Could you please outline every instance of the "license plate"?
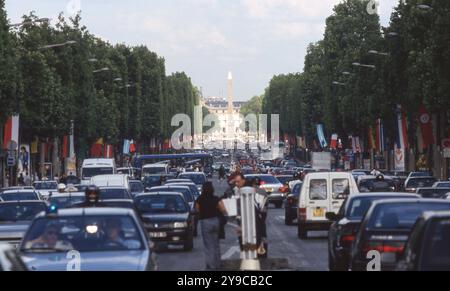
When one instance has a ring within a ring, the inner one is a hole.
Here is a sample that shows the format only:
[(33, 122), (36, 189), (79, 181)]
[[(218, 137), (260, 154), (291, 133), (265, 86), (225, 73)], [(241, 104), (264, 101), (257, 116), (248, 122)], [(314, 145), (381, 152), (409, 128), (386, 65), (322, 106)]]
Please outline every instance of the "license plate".
[(165, 238), (167, 235), (167, 233), (163, 232), (151, 232), (150, 235), (150, 237), (155, 238)]
[(267, 187), (266, 192), (272, 193), (270, 192), (273, 192), (273, 188), (268, 188)]
[(325, 217), (325, 208), (317, 208), (313, 210), (313, 216), (316, 217)]

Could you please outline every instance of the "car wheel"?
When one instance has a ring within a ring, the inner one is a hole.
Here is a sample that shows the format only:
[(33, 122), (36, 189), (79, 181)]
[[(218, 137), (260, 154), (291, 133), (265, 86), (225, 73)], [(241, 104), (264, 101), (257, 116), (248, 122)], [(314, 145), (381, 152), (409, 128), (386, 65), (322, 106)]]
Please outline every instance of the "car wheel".
[(298, 228), (298, 237), (303, 240), (305, 240), (309, 237), (307, 235), (308, 233), (308, 232), (305, 227), (304, 225), (299, 225)]

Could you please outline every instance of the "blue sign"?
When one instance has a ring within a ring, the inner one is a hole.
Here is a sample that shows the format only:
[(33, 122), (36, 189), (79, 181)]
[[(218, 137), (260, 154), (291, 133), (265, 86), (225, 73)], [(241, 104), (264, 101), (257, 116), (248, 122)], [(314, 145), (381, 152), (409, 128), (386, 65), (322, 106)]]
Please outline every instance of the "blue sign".
[(16, 165), (16, 161), (15, 157), (11, 156), (8, 156), (7, 161), (7, 165), (8, 167), (12, 167)]

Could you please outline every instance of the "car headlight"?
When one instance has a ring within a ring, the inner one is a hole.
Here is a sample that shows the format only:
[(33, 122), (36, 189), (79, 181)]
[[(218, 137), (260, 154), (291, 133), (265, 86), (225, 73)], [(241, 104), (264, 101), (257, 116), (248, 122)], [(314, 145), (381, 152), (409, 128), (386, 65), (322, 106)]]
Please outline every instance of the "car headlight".
[(175, 222), (174, 224), (174, 228), (186, 228), (187, 226), (187, 222)]

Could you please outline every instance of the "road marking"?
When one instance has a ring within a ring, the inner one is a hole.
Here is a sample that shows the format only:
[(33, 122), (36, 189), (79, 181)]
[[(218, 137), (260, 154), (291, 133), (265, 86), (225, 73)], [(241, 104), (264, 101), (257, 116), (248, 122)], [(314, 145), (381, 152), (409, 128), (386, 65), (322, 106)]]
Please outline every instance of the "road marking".
[(231, 248), (223, 254), (221, 258), (223, 259), (221, 260), (226, 260), (231, 258), (235, 253), (240, 253), (240, 247), (238, 246), (231, 246), (233, 247), (229, 247)]

